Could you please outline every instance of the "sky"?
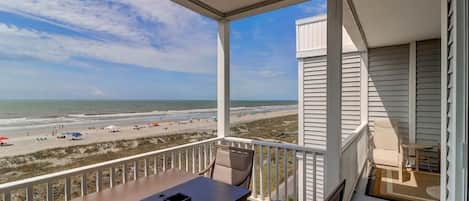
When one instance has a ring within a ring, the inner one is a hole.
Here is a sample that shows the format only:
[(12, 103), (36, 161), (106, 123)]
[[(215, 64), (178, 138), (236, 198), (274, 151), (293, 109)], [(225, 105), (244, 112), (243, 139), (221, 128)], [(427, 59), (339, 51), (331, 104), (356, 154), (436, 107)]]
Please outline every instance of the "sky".
[[(209, 100), (216, 99), (216, 40), (217, 22), (188, 10), (168, 0), (0, 0), (0, 99), (177, 99), (196, 99)], [(297, 100), (297, 61), (295, 57), (295, 20), (325, 13), (325, 0), (314, 0), (275, 11), (231, 22), (231, 100)]]

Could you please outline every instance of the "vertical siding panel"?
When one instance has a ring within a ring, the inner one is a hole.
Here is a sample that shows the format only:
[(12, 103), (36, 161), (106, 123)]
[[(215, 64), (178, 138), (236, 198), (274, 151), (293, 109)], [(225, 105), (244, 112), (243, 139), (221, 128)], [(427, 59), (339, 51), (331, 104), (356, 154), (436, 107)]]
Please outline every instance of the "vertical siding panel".
[[(417, 82), (416, 89), (416, 144), (425, 144), (436, 145), (440, 144), (441, 132), (441, 87), (441, 55), (440, 40), (429, 40), (425, 41), (417, 42), (417, 67), (416, 78)], [(437, 162), (439, 158), (437, 150), (430, 151), (425, 151), (423, 154), (428, 157), (431, 157), (435, 163), (431, 164), (426, 164), (422, 163), (421, 169), (428, 169), (435, 172), (439, 171)]]
[(370, 132), (374, 134), (374, 118), (387, 118), (399, 120), (400, 124), (399, 130), (401, 139), (403, 143), (408, 143), (409, 116), (408, 113), (408, 97), (409, 91), (408, 87), (409, 83), (409, 45), (402, 45), (398, 46), (394, 46), (369, 49), (369, 76), (368, 99), (369, 105), (368, 105)]

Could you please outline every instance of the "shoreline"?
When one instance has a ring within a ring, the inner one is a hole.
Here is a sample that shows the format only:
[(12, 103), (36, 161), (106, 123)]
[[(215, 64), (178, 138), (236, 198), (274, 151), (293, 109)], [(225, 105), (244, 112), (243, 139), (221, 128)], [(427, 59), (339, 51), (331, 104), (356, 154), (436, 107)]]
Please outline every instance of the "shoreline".
[[(161, 121), (158, 126), (154, 127), (149, 124), (141, 124), (128, 125), (119, 127), (120, 132), (111, 132), (103, 127), (91, 129), (81, 129), (76, 131), (83, 133), (82, 140), (58, 139), (51, 134), (41, 134), (41, 133), (26, 135), (27, 134), (13, 136), (8, 141), (9, 146), (0, 146), (0, 158), (28, 154), (43, 150), (57, 148), (103, 142), (109, 142), (121, 140), (130, 140), (139, 138), (164, 136), (187, 133), (206, 132), (210, 134), (215, 133), (216, 127), (216, 121), (211, 118), (202, 118), (189, 121)], [(280, 110), (261, 113), (231, 115), (231, 122), (232, 125), (260, 120), (297, 114), (297, 110)], [(134, 129), (134, 125), (138, 125), (138, 130)], [(59, 130), (59, 132), (65, 132), (65, 130)]]

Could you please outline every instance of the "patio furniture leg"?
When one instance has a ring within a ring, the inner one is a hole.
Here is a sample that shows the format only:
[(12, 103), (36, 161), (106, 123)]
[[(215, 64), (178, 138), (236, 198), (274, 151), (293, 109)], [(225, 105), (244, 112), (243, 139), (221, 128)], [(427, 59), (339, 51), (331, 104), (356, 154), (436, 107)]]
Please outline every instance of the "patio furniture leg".
[(398, 171), (399, 173), (398, 178), (399, 176), (399, 180), (402, 184), (403, 180), (403, 167), (402, 166), (398, 168), (400, 169)]

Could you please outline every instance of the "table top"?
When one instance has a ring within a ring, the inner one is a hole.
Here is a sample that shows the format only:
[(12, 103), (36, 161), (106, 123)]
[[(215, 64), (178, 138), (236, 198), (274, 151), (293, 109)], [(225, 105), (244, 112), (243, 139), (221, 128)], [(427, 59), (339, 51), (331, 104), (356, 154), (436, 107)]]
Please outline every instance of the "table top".
[(123, 201), (132, 201), (141, 200), (154, 194), (165, 190), (178, 185), (195, 178), (199, 176), (180, 170), (172, 169), (162, 174), (154, 175), (137, 179), (137, 180), (127, 182), (126, 184), (119, 185), (113, 188), (104, 190), (100, 192), (90, 194), (84, 197), (73, 199), (73, 201), (105, 201), (107, 200), (112, 201), (116, 200)]
[(190, 197), (192, 201), (236, 201), (247, 200), (251, 193), (249, 189), (244, 188), (231, 185), (227, 184), (204, 177), (197, 177), (181, 184), (159, 193), (153, 195), (142, 200), (145, 201), (164, 201), (169, 197), (178, 193), (186, 195)]

